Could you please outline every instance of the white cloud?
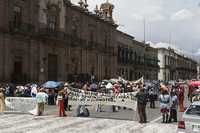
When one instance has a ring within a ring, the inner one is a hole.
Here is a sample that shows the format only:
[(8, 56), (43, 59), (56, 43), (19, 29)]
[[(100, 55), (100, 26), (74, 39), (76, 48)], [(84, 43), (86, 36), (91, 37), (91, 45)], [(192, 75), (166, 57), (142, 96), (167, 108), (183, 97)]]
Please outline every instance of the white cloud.
[(165, 20), (165, 17), (160, 14), (154, 14), (156, 13), (148, 14), (141, 15), (139, 14), (135, 14), (135, 13), (131, 15), (132, 18), (137, 21), (143, 21), (144, 19), (149, 22), (155, 22)]
[(144, 17), (142, 15), (136, 14), (132, 14), (131, 16), (134, 20), (138, 20), (139, 21), (144, 20)]
[(200, 56), (200, 47), (195, 54), (195, 55)]
[(192, 14), (194, 13), (187, 9), (183, 9), (175, 13), (171, 16), (171, 20), (180, 21), (189, 19), (195, 16), (196, 15)]
[(149, 16), (149, 21), (152, 22), (162, 21), (166, 19), (163, 15), (159, 14), (151, 14), (153, 15)]

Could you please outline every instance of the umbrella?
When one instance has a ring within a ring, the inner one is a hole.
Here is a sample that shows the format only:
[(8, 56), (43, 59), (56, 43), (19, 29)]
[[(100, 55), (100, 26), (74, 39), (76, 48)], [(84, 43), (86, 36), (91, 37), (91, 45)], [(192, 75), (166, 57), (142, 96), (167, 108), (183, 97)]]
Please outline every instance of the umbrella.
[(110, 83), (109, 82), (106, 86), (106, 89), (112, 89), (113, 85)]
[(58, 88), (64, 85), (62, 84), (64, 83), (52, 81), (49, 81), (45, 83), (41, 86), (45, 88)]

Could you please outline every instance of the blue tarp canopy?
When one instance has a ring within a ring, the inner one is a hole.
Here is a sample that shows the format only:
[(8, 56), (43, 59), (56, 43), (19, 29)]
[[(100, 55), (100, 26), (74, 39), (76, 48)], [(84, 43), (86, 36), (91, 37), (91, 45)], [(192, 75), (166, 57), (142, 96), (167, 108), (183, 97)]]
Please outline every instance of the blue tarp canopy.
[(40, 86), (43, 86), (41, 87), (48, 88), (58, 88), (63, 86), (63, 83), (62, 82), (48, 81)]

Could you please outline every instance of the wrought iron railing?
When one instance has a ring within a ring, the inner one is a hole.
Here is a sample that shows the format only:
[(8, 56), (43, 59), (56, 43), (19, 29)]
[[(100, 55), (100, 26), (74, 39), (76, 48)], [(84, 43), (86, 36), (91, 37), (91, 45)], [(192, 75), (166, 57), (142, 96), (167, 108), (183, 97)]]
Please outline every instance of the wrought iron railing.
[(13, 21), (10, 21), (9, 24), (9, 31), (13, 33), (19, 33), (30, 34), (34, 34), (35, 29), (34, 25), (26, 23), (17, 23)]

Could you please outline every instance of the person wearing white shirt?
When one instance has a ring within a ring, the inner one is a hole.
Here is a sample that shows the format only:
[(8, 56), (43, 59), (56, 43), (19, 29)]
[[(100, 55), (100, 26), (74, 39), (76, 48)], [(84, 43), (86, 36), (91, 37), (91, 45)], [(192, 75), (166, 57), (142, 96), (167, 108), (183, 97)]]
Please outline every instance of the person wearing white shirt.
[(168, 123), (169, 114), (170, 104), (170, 95), (169, 95), (167, 90), (163, 90), (160, 96), (159, 95), (160, 106), (160, 110), (162, 114), (163, 118), (163, 123)]
[(40, 88), (39, 94), (38, 92), (36, 96), (37, 108), (38, 108), (37, 111), (37, 115), (39, 115), (39, 116), (43, 114), (44, 110), (44, 106), (47, 101), (48, 97), (48, 96), (45, 92), (43, 88), (41, 90)]

